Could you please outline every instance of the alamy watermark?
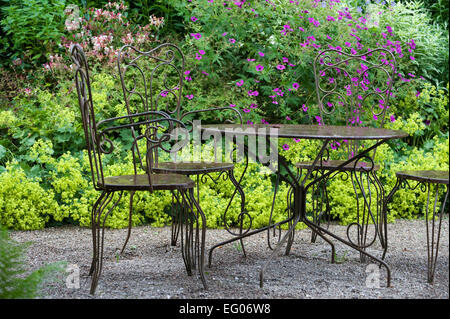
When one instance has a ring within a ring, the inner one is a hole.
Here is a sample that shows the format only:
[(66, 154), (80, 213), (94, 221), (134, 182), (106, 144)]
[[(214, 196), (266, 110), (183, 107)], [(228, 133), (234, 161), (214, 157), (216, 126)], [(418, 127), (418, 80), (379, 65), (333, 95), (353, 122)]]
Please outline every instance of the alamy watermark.
[(183, 128), (176, 128), (170, 134), (172, 140), (177, 141), (170, 151), (172, 162), (193, 162), (212, 161), (218, 163), (232, 161), (237, 163), (244, 162), (247, 158), (249, 163), (259, 163), (265, 165), (275, 172), (278, 168), (278, 128), (267, 126), (231, 126), (219, 128), (212, 125), (202, 128), (201, 121), (193, 121), (192, 138), (188, 130)]

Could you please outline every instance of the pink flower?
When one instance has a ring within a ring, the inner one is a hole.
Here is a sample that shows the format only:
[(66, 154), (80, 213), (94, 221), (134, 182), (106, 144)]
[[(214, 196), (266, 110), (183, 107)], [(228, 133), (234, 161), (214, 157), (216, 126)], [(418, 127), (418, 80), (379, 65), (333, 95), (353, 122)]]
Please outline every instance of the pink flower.
[(237, 86), (241, 86), (245, 83), (243, 82), (245, 81), (241, 80), (237, 82), (236, 83)]
[(262, 52), (258, 52), (258, 54), (262, 57), (264, 57), (265, 54)]
[(190, 35), (196, 39), (197, 39), (197, 40), (201, 38), (203, 36), (199, 33), (191, 33)]
[(256, 67), (256, 71), (262, 71), (264, 68), (262, 65), (258, 64)]
[(292, 84), (293, 89), (297, 90), (299, 88), (299, 84), (296, 82)]
[(25, 88), (24, 90), (25, 94), (30, 95), (31, 95), (32, 91), (30, 88)]
[(396, 120), (394, 115), (391, 115), (390, 117), (390, 121), (392, 122), (396, 122), (394, 121)]
[(256, 104), (252, 103), (251, 105), (250, 103), (250, 108), (257, 108), (258, 106)]
[(234, 104), (229, 104), (230, 107), (236, 107), (236, 105)]
[(189, 75), (191, 71), (190, 70), (186, 70), (184, 73), (185, 75)]
[(285, 144), (282, 146), (283, 150), (288, 151), (290, 147), (289, 146), (288, 144)]
[(284, 65), (280, 65), (280, 64), (275, 67), (279, 70), (284, 70), (285, 68), (285, 66)]
[(204, 55), (206, 52), (203, 50), (199, 50), (198, 52), (202, 55)]
[(294, 142), (298, 143), (302, 140), (294, 138), (294, 140), (293, 138)]
[(184, 96), (190, 100), (193, 99), (194, 96), (192, 94), (190, 95), (189, 95)]
[(289, 62), (287, 57), (283, 57), (282, 59), (284, 63), (288, 63)]
[(248, 120), (247, 123), (247, 124), (252, 126), (254, 123), (252, 121)]
[(292, 119), (288, 116), (286, 116), (286, 120), (290, 120)]
[(191, 21), (196, 22), (198, 19), (194, 16), (192, 16), (191, 19)]
[(195, 59), (200, 60), (202, 59), (202, 56), (197, 53), (196, 52), (196, 56)]
[(234, 44), (236, 41), (234, 38), (230, 38), (229, 41), (229, 42)]
[(256, 60), (257, 59), (253, 59), (247, 58), (248, 63), (249, 62), (252, 62)]

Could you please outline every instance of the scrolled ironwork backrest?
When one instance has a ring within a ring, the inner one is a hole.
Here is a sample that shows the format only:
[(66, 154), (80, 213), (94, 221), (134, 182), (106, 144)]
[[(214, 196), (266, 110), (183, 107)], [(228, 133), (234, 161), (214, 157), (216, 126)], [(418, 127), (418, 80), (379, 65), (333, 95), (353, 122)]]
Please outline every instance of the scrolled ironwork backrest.
[[(322, 50), (316, 57), (313, 65), (317, 98), (320, 116), (318, 120), (320, 125), (342, 125), (368, 127), (384, 127), (386, 112), (389, 107), (389, 99), (392, 92), (392, 88), (397, 65), (395, 58), (389, 50), (382, 48), (377, 48), (362, 54), (351, 54), (335, 49)], [(361, 142), (347, 141), (348, 157), (356, 154)], [(371, 154), (374, 159), (375, 151)]]
[(175, 118), (179, 119), (183, 87), (183, 83), (185, 60), (183, 53), (175, 44), (165, 43), (156, 47), (149, 51), (141, 51), (135, 47), (128, 45), (123, 46), (119, 51), (118, 56), (118, 69), (128, 114), (133, 114), (148, 111), (163, 111)]
[(86, 59), (83, 49), (77, 44), (75, 44), (70, 47), (71, 57), (75, 64), (75, 82), (78, 96), (79, 106), (81, 113), (86, 142), (86, 146), (88, 153), (92, 177), (94, 188), (98, 189), (98, 182), (104, 182), (101, 154), (102, 150), (99, 146), (100, 144), (97, 137), (97, 125), (94, 112), (90, 81), (88, 65)]
[[(105, 185), (104, 171), (102, 163), (103, 155), (110, 154), (116, 149), (113, 141), (115, 137), (120, 136), (120, 131), (125, 130), (132, 130), (134, 134), (131, 149), (133, 159), (134, 173), (137, 174), (140, 169), (147, 173), (150, 189), (152, 191), (152, 169), (155, 161), (154, 154), (156, 149), (162, 149), (168, 152), (177, 152), (182, 146), (183, 148), (188, 140), (187, 137), (180, 142), (177, 142), (173, 148), (168, 149), (172, 143), (166, 143), (173, 139), (173, 133), (176, 132), (175, 128), (182, 129), (187, 132), (186, 127), (179, 121), (170, 117), (167, 113), (160, 111), (149, 111), (137, 113), (96, 121), (91, 91), (91, 85), (87, 60), (82, 48), (78, 44), (74, 44), (70, 50), (72, 59), (75, 63), (75, 80), (85, 136), (91, 169), (93, 183), (96, 190), (101, 189), (101, 185)], [(138, 145), (142, 139), (145, 146), (145, 151), (140, 153), (139, 149), (144, 145)]]

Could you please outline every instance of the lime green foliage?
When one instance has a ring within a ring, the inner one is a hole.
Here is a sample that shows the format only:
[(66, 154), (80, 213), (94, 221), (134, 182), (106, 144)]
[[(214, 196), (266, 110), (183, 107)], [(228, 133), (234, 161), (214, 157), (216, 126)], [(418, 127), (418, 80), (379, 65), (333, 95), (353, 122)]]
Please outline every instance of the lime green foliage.
[(29, 179), (21, 168), (17, 168), (17, 162), (16, 165), (6, 165), (6, 171), (0, 175), (0, 185), (3, 185), (0, 189), (0, 222), (8, 228), (23, 230), (39, 229), (44, 227), (49, 220), (50, 216), (55, 216), (55, 219), (58, 219), (60, 209), (54, 197), (54, 193), (43, 188), (40, 183), (40, 179)]
[(20, 243), (11, 239), (6, 229), (0, 223), (0, 299), (11, 299), (34, 298), (38, 296), (39, 290), (43, 282), (51, 279), (58, 273), (64, 271), (64, 267), (66, 263), (62, 262), (54, 263), (43, 267), (27, 275), (24, 267), (25, 261), (25, 252), (30, 243)]

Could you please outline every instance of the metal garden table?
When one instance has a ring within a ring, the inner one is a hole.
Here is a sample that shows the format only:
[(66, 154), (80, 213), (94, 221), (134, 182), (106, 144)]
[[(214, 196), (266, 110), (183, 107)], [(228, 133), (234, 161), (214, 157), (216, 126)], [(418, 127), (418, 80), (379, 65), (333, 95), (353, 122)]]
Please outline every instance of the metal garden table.
[[(323, 157), (329, 143), (336, 140), (370, 140), (374, 143), (361, 151), (352, 158), (342, 162), (337, 168), (338, 172), (343, 166), (356, 165), (363, 158), (367, 163), (371, 163), (372, 167), (367, 167), (367, 171), (373, 169), (374, 164), (367, 153), (389, 140), (407, 137), (409, 135), (403, 131), (378, 128), (347, 126), (334, 126), (279, 124), (242, 125), (228, 124), (218, 124), (216, 125), (202, 125), (201, 130), (209, 134), (236, 135), (255, 135), (259, 138), (290, 138), (319, 140), (323, 142), (310, 168), (302, 179), (297, 178), (286, 159), (278, 152), (278, 175), (282, 167), (286, 172), (280, 177), (290, 185), (293, 198), (291, 206), (292, 214), (284, 221), (258, 229), (242, 231), (233, 238), (213, 246), (209, 253), (209, 266), (211, 262), (212, 252), (216, 247), (241, 239), (282, 224), (289, 223), (289, 228), (273, 250), (269, 258), (260, 271), (260, 284), (262, 288), (265, 269), (283, 244), (287, 241), (286, 254), (289, 254), (293, 239), (294, 229), (300, 220), (332, 246), (332, 263), (334, 259), (334, 246), (326, 236), (329, 236), (358, 251), (362, 254), (375, 260), (387, 269), (387, 285), (390, 286), (390, 270), (388, 265), (382, 260), (368, 253), (364, 247), (360, 247), (351, 240), (342, 238), (307, 218), (306, 211), (306, 195), (310, 187), (332, 174), (337, 171), (329, 171), (309, 182), (313, 170), (319, 168), (326, 161)], [(383, 218), (376, 227), (381, 240), (386, 240), (386, 218)], [(275, 144), (270, 147), (277, 147)]]

